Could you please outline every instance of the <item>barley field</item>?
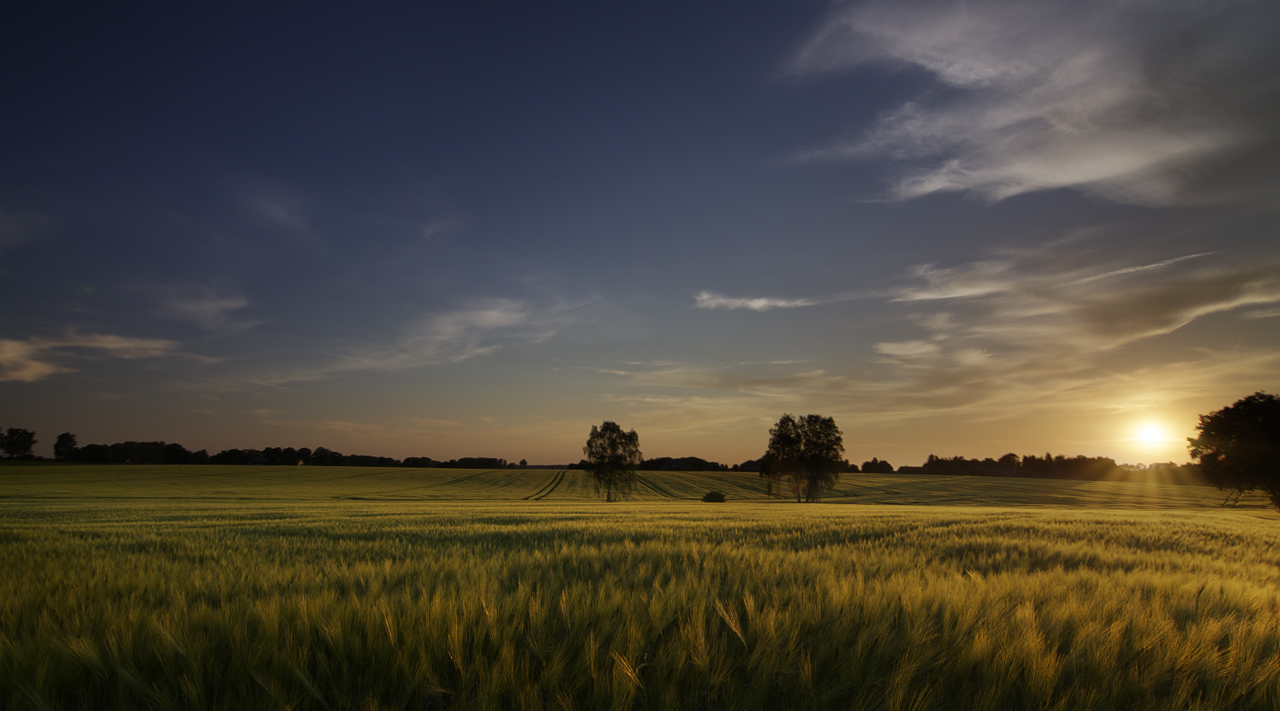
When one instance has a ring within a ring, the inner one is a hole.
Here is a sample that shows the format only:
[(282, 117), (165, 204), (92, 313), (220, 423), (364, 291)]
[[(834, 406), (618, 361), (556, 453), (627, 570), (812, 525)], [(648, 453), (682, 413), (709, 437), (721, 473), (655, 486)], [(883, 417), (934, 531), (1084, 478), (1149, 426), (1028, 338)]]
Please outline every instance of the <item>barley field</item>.
[[(599, 504), (582, 472), (86, 466), (0, 468), (0, 707), (19, 709), (1272, 709), (1280, 708), (1280, 516), (1251, 498), (1235, 509), (1219, 509), (1216, 490), (1191, 487), (896, 475), (848, 476), (830, 503), (803, 505), (769, 500), (753, 474), (645, 473), (634, 501)], [(730, 495), (723, 505), (696, 501), (710, 487)]]

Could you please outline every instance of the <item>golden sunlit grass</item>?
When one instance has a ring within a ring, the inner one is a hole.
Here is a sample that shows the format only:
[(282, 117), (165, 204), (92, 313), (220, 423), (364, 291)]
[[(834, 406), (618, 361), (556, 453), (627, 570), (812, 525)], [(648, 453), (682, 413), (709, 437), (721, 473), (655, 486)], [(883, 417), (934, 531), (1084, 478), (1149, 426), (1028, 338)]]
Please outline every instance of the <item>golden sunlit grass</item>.
[[(49, 497), (7, 486), (0, 507), (0, 702), (10, 708), (340, 709), (503, 708), (956, 709), (1273, 709), (1280, 701), (1280, 535), (1275, 514), (1264, 509), (1221, 510), (798, 505), (772, 502), (651, 500), (614, 504), (550, 498), (574, 482), (551, 471), (526, 484), (488, 472), (429, 472), (435, 486), (457, 493), (465, 476), (483, 494), (508, 490), (510, 501), (368, 500), (394, 485), (362, 483), (356, 471), (325, 485), (309, 471), (295, 485), (250, 478), (238, 489), (217, 473), (167, 468), (171, 476), (207, 476), (209, 491), (181, 500), (151, 472), (148, 498), (112, 498), (102, 473), (147, 479), (139, 470), (71, 468), (72, 484), (47, 474)], [(925, 478), (940, 484), (939, 502), (964, 488), (945, 477)], [(679, 489), (681, 473), (651, 476), (651, 486)], [(365, 500), (334, 499), (346, 490)]]

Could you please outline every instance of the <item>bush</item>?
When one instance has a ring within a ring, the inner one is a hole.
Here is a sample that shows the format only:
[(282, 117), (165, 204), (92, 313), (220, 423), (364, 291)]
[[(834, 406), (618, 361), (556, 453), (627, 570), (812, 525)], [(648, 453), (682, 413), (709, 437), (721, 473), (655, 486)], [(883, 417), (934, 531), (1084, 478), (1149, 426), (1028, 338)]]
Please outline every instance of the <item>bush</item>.
[(725, 502), (725, 495), (718, 491), (713, 490), (704, 494), (701, 500), (704, 502), (717, 502), (715, 503)]

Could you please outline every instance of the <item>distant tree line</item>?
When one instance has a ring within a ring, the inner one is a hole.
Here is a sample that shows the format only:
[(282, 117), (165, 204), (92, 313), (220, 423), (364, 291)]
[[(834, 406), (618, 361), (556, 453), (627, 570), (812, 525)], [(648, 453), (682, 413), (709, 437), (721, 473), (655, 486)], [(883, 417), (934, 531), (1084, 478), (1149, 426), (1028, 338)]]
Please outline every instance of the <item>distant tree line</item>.
[(903, 467), (898, 470), (905, 473), (956, 474), (984, 476), (1062, 479), (1081, 480), (1142, 481), (1158, 480), (1170, 483), (1191, 484), (1206, 484), (1197, 464), (1158, 463), (1149, 466), (1118, 464), (1111, 458), (1079, 455), (1072, 457), (1047, 453), (1042, 457), (1035, 455), (1019, 456), (1011, 452), (998, 458), (968, 459), (962, 456), (942, 457), (930, 454), (922, 467)]
[(213, 463), (206, 450), (191, 452), (178, 443), (167, 443), (162, 441), (142, 442), (128, 441), (109, 445), (93, 444), (78, 447), (74, 447), (74, 436), (72, 436), (72, 447), (62, 450), (62, 456), (56, 458), (62, 461), (98, 464), (204, 464)]
[[(91, 444), (79, 447), (75, 435), (68, 432), (57, 436), (54, 447), (55, 461), (94, 464), (136, 464), (320, 466), (395, 467), (490, 469), (526, 467), (528, 462), (510, 463), (503, 458), (481, 457), (466, 457), (445, 461), (424, 457), (409, 457), (402, 460), (381, 456), (345, 454), (323, 447), (316, 448), (270, 447), (262, 449), (226, 449), (210, 456), (206, 450), (190, 451), (180, 444), (161, 441), (143, 442), (129, 441), (110, 444)], [(34, 432), (19, 428), (10, 428), (0, 435), (0, 449), (8, 459), (27, 460), (41, 459), (32, 454), (31, 449), (37, 442)]]

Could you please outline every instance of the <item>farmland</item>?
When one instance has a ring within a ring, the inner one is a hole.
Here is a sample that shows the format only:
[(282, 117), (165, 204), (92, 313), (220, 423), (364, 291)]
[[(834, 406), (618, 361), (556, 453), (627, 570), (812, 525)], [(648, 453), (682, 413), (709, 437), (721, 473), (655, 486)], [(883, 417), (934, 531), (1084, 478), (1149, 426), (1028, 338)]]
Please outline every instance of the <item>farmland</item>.
[[(1280, 701), (1280, 518), (1258, 498), (1224, 511), (1215, 490), (1198, 487), (896, 475), (847, 475), (827, 504), (803, 505), (769, 500), (755, 474), (644, 472), (631, 502), (603, 505), (583, 472), (324, 468), (31, 466), (0, 468), (0, 704), (13, 708), (337, 709), (498, 708), (884, 709), (1131, 708), (1274, 709)], [(728, 504), (702, 504), (697, 498), (711, 488), (727, 493)]]

